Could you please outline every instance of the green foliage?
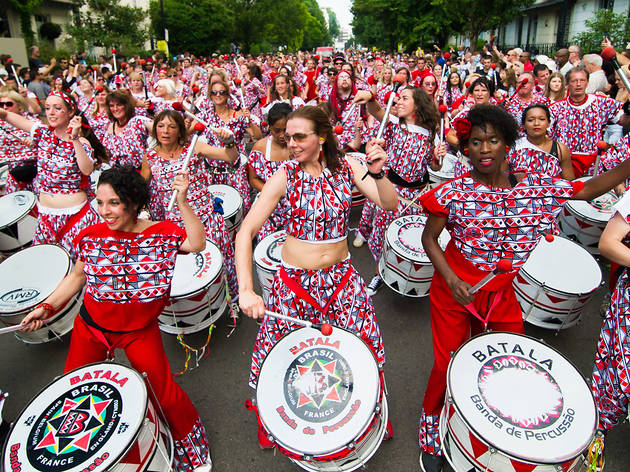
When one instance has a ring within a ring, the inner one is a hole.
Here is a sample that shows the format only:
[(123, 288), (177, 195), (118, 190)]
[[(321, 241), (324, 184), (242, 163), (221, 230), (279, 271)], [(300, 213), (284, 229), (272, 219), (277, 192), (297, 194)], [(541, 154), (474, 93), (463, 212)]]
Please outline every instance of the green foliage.
[(61, 26), (55, 23), (50, 22), (46, 22), (41, 25), (40, 30), (40, 35), (41, 37), (50, 41), (53, 41), (61, 35), (62, 30)]
[(337, 18), (336, 13), (330, 8), (325, 8), (328, 16), (328, 26), (331, 37), (336, 39), (340, 34), (340, 27)]
[(20, 18), (20, 25), (23, 37), (24, 37), (27, 47), (29, 47), (33, 45), (35, 41), (35, 37), (31, 25), (31, 17), (34, 11), (42, 2), (42, 0), (8, 0), (8, 2), (13, 9), (17, 12)]
[(608, 36), (612, 43), (619, 48), (623, 49), (630, 38), (630, 18), (625, 15), (615, 13), (608, 9), (601, 9), (594, 12), (594, 17), (585, 21), (586, 31), (579, 33), (572, 38), (572, 42), (576, 42), (585, 52), (594, 51), (599, 51), (601, 48), (601, 43), (604, 36)]
[(142, 23), (145, 17), (142, 9), (119, 5), (117, 0), (79, 0), (80, 6), (86, 6), (76, 12), (73, 24), (67, 27), (67, 31), (76, 42), (77, 49), (83, 49), (85, 43), (91, 46), (102, 46), (109, 50), (114, 47), (123, 54), (131, 54), (143, 48), (143, 45), (147, 38), (147, 32)]

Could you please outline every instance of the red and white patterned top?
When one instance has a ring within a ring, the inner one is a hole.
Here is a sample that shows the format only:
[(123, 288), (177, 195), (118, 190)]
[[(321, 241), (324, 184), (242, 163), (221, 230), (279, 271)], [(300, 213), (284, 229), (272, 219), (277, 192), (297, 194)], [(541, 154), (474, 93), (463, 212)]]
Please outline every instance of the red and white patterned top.
[(514, 117), (522, 130), (522, 112), (528, 107), (535, 104), (541, 104), (548, 105), (552, 102), (547, 97), (542, 94), (533, 91), (531, 98), (528, 102), (524, 102), (518, 94), (507, 100), (503, 103), (506, 110)]
[(354, 175), (350, 166), (346, 159), (342, 157), (341, 168), (334, 174), (326, 167), (318, 178), (303, 171), (297, 161), (291, 160), (284, 163), (283, 168), (286, 172), (287, 180), (285, 196), (289, 206), (289, 223), (287, 229), (288, 234), (300, 240), (311, 242), (335, 242), (347, 238), (350, 211), (352, 200), (352, 187), (354, 183)]
[(343, 123), (340, 120), (339, 124), (342, 124), (343, 132), (336, 136), (339, 147), (342, 149), (350, 142), (354, 139), (356, 131), (355, 128), (356, 121), (361, 117), (361, 106), (358, 105), (352, 108), (352, 102), (348, 100), (341, 114)]
[(143, 156), (147, 145), (148, 133), (145, 123), (146, 120), (137, 116), (133, 116), (123, 129), (117, 128), (117, 134), (112, 134), (106, 131), (101, 140), (102, 143), (111, 154), (110, 165), (131, 165), (138, 169), (141, 165)]
[[(198, 116), (203, 120), (210, 124), (211, 127), (218, 128), (227, 128), (233, 133), (236, 145), (240, 153), (246, 153), (244, 139), (246, 131), (249, 126), (247, 119), (242, 115), (237, 116), (236, 111), (233, 111), (229, 122), (225, 123), (215, 112), (213, 106), (200, 112)], [(209, 145), (224, 148), (225, 144), (220, 140), (210, 127), (204, 129), (204, 135)], [(232, 166), (232, 164), (214, 160), (209, 163), (215, 167), (219, 167)]]
[(622, 104), (611, 98), (592, 94), (588, 94), (586, 100), (583, 104), (576, 106), (568, 98), (552, 103), (550, 107), (554, 122), (550, 131), (550, 137), (565, 143), (572, 153), (593, 154), (597, 153), (597, 142), (601, 140), (603, 133), (603, 127), (609, 122), (616, 123), (623, 113)]
[(110, 230), (105, 223), (90, 226), (81, 231), (75, 240), (78, 257), (85, 265), (86, 286), (84, 302), (87, 310), (94, 321), (103, 328), (114, 331), (129, 331), (143, 328), (155, 320), (162, 311), (168, 299), (178, 250), (187, 237), (183, 229), (171, 222), (159, 222), (140, 233), (133, 233)]
[(526, 136), (517, 140), (507, 157), (511, 172), (538, 173), (554, 177), (561, 175), (561, 170), (560, 163), (558, 158), (544, 151), (527, 140)]
[[(42, 124), (37, 124), (32, 128), (31, 133), (34, 145), (37, 149), (38, 183), (40, 192), (52, 194), (74, 194), (89, 186), (89, 177), (81, 173), (77, 161), (73, 143), (59, 139), (54, 133), (52, 129)], [(88, 144), (81, 142), (82, 146), (89, 158), (93, 160), (93, 150)]]
[(582, 189), (584, 184), (578, 181), (570, 182), (559, 178), (535, 174), (529, 174), (512, 188), (490, 188), (476, 181), (467, 174), (443, 184), (420, 197), (421, 204), (429, 214), (447, 218), (446, 226), (456, 247), (462, 255), (479, 269), (485, 271), (492, 271), (501, 258), (511, 259), (514, 269), (520, 267), (527, 259), (541, 237), (548, 233), (552, 233), (554, 223), (566, 201)]
[[(4, 121), (0, 121), (0, 161), (5, 162), (11, 161), (14, 162), (25, 160), (33, 160), (37, 158), (35, 147), (28, 146), (22, 143), (22, 140), (30, 137), (29, 133), (13, 126)], [(39, 120), (28, 118), (31, 121), (40, 124)]]
[(618, 166), (630, 156), (630, 135), (625, 135), (615, 143), (601, 156), (599, 172), (603, 172), (607, 170), (610, 170)]

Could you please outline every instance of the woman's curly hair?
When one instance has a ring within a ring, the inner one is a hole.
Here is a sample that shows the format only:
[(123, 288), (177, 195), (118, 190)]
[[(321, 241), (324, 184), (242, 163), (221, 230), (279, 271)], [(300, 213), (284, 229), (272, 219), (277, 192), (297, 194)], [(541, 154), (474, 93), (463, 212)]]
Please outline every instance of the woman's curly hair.
[(149, 187), (148, 183), (134, 167), (130, 165), (119, 166), (103, 171), (99, 177), (98, 186), (105, 184), (110, 185), (131, 214), (134, 210), (136, 215), (149, 203)]

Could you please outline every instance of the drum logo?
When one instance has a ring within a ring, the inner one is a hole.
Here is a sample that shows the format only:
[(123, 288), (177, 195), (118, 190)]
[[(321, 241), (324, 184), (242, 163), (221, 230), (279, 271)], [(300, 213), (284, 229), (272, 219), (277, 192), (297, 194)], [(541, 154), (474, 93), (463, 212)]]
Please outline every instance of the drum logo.
[[(481, 367), (478, 377), (478, 388), (485, 403), (492, 412), (507, 423), (521, 428), (538, 430), (550, 427), (560, 419), (564, 406), (563, 395), (557, 383), (550, 373), (537, 364), (528, 359), (515, 355), (504, 355), (489, 359)], [(517, 404), (519, 403), (510, 392), (525, 386), (527, 391), (535, 392), (535, 399), (530, 397), (527, 406)]]
[(0, 296), (0, 302), (13, 306), (28, 302), (34, 299), (40, 295), (40, 291), (34, 288), (20, 288), (7, 292)]
[(316, 348), (302, 353), (291, 363), (285, 374), (284, 391), (286, 401), (295, 415), (308, 422), (322, 422), (333, 419), (342, 412), (352, 397), (353, 383), (353, 376), (348, 362), (336, 351), (326, 348)]
[(98, 382), (90, 382), (82, 385), (78, 388), (66, 392), (51, 403), (32, 426), (28, 439), (27, 454), (30, 464), (38, 470), (44, 472), (63, 471), (74, 468), (87, 461), (91, 462), (97, 451), (103, 447), (115, 432), (120, 418), (122, 403), (120, 393), (109, 384)]

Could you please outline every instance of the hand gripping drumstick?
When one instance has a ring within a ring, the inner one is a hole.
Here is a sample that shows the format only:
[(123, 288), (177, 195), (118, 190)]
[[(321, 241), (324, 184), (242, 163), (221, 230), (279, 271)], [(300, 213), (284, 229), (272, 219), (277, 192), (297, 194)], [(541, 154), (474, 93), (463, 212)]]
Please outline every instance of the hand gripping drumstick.
[(265, 310), (265, 314), (268, 316), (299, 324), (303, 326), (312, 328), (320, 330), (324, 336), (329, 336), (332, 332), (332, 326), (328, 323), (323, 323), (321, 324), (317, 323), (313, 323), (309, 321), (296, 318)]
[(95, 87), (96, 94), (94, 92), (92, 96), (84, 108), (85, 109), (79, 110), (79, 115), (84, 115), (84, 114), (89, 108), (93, 102), (97, 94), (102, 92), (104, 91), (104, 87), (100, 85), (99, 85)]
[(491, 280), (500, 273), (506, 273), (512, 271), (512, 264), (511, 260), (503, 258), (499, 260), (496, 267), (487, 275), (474, 286), (469, 289), (469, 294), (472, 295), (476, 293)]
[[(10, 333), (12, 332), (19, 331), (27, 325), (18, 324), (14, 325), (3, 328), (0, 328), (0, 334)], [(50, 320), (48, 319), (43, 319), (45, 320), (40, 320), (42, 321), (44, 325), (48, 324)]]
[(350, 117), (357, 105), (357, 103), (352, 103), (345, 117), (341, 120), (341, 124), (335, 125), (334, 130), (335, 134), (339, 135), (343, 133), (343, 126), (348, 119)]
[[(191, 158), (194, 153), (194, 149), (202, 132), (205, 130), (205, 126), (199, 122), (194, 125), (194, 132), (193, 137), (186, 156), (184, 160), (182, 168), (180, 172), (182, 173), (186, 172)], [(175, 203), (178, 191), (174, 189), (166, 211), (170, 212), (171, 211)]]
[(507, 105), (520, 90), (521, 88), (529, 82), (529, 80), (526, 76), (517, 87), (515, 91), (508, 97), (499, 103), (501, 105)]
[(597, 144), (598, 151), (597, 153), (597, 157), (595, 163), (594, 176), (597, 176), (599, 173), (599, 167), (601, 159), (601, 155), (603, 154), (606, 149), (608, 145), (605, 141), (599, 141)]
[(240, 96), (240, 101), (242, 110), (243, 109), (245, 109), (245, 102), (243, 92), (241, 85), (242, 83), (241, 79), (237, 78), (235, 78), (232, 82), (235, 88), (238, 88)]
[(612, 62), (613, 66), (615, 69), (620, 79), (623, 83), (627, 90), (630, 91), (630, 82), (623, 71), (622, 72), (621, 67), (616, 57), (616, 52), (613, 47), (606, 47), (601, 53), (602, 58), (608, 61)]
[(383, 118), (379, 126), (377, 134), (375, 139), (381, 139), (385, 127), (389, 119), (389, 116), (391, 109), (396, 93), (405, 80), (407, 76), (402, 72), (397, 73), (393, 80), (393, 89), (390, 95)]

